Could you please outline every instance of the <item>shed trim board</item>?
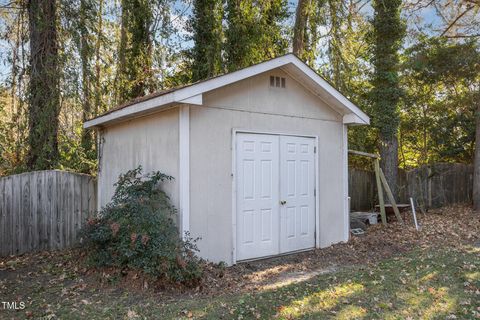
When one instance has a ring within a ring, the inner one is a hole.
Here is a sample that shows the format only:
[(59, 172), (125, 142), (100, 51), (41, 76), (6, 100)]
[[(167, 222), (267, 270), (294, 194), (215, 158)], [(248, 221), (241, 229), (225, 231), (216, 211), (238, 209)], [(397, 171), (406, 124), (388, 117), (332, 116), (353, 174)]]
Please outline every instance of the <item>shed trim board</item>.
[[(314, 203), (315, 209), (314, 214), (315, 218), (314, 229), (314, 246), (311, 248), (306, 248), (288, 252), (272, 254), (272, 256), (287, 254), (320, 248), (320, 232), (319, 223), (320, 219), (319, 204), (319, 162), (318, 164), (319, 159), (318, 155), (319, 151), (319, 140), (317, 135), (313, 135), (285, 132), (260, 130), (244, 129), (233, 128), (232, 131), (231, 143), (232, 155), (232, 233), (232, 261), (234, 265), (238, 262), (237, 241), (237, 203), (237, 192), (238, 194), (237, 185), (238, 180), (237, 175), (237, 138), (238, 134), (252, 134), (276, 136), (280, 137), (284, 136), (310, 138), (314, 140), (314, 161), (313, 159), (315, 176), (314, 197)], [(248, 259), (243, 259), (240, 261), (247, 261), (266, 258), (269, 256), (259, 256), (259, 257)], [(280, 190), (280, 182), (278, 187)], [(280, 215), (280, 209), (278, 213)]]
[(181, 231), (181, 235), (184, 239), (187, 235), (185, 234), (190, 232), (190, 105), (181, 105), (179, 108), (179, 202)]
[(348, 127), (344, 124), (342, 129), (343, 151), (342, 157), (343, 163), (343, 191), (344, 197), (343, 201), (344, 221), (344, 241), (346, 242), (349, 240), (350, 228), (349, 205), (348, 202), (349, 195), (348, 186)]
[(344, 124), (369, 124), (369, 117), (355, 105), (306, 64), (293, 54), (288, 54), (255, 65), (193, 84), (189, 85), (154, 96), (146, 100), (126, 105), (126, 106), (89, 120), (84, 123), (84, 128), (100, 127), (109, 123), (126, 119), (166, 107), (175, 104), (192, 104), (203, 105), (202, 94), (256, 75), (278, 68), (284, 69), (294, 67), (292, 70), (284, 70), (295, 78), (307, 88), (306, 82), (310, 82), (311, 88), (315, 88), (315, 95), (322, 99), (321, 95), (325, 95), (325, 102), (335, 109), (335, 105), (339, 108), (340, 106), (346, 109), (348, 117), (344, 117)]

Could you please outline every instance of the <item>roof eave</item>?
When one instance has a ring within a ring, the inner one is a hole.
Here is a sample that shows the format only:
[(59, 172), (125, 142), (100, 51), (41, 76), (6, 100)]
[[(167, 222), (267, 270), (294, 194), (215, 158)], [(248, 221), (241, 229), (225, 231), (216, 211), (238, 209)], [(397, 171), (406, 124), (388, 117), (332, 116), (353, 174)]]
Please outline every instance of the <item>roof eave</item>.
[(203, 101), (203, 95), (199, 94), (183, 99), (179, 99), (174, 92), (167, 94), (133, 104), (127, 107), (99, 117), (87, 121), (82, 125), (86, 129), (99, 128), (109, 124), (126, 120), (135, 117), (141, 116), (159, 111), (160, 110), (179, 104), (202, 105)]
[(366, 118), (362, 118), (357, 115), (354, 113), (348, 113), (343, 116), (343, 124), (348, 125), (368, 125), (370, 124), (370, 120), (368, 116)]

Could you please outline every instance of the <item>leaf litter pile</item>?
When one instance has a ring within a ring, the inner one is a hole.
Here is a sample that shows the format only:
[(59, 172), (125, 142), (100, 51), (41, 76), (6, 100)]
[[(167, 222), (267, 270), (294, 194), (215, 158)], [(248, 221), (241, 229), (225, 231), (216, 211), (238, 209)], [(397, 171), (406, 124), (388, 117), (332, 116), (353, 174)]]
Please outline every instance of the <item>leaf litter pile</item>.
[[(0, 259), (0, 298), (4, 301), (25, 301), (26, 307), (21, 317), (33, 317), (51, 315), (62, 318), (62, 312), (77, 312), (84, 313), (99, 308), (108, 300), (120, 299), (128, 306), (138, 304), (147, 297), (163, 305), (184, 299), (216, 297), (224, 295), (237, 295), (261, 293), (266, 290), (274, 290), (305, 281), (318, 275), (334, 273), (339, 270), (356, 266), (372, 266), (385, 259), (404, 255), (414, 250), (430, 250), (461, 247), (467, 245), (480, 246), (480, 215), (474, 214), (469, 206), (453, 206), (429, 211), (426, 215), (417, 214), (421, 230), (417, 232), (410, 218), (403, 224), (396, 222), (390, 223), (385, 227), (380, 224), (370, 226), (363, 236), (352, 236), (348, 243), (337, 244), (327, 248), (252, 262), (242, 263), (232, 267), (206, 263), (203, 279), (200, 285), (195, 288), (188, 288), (156, 282), (134, 271), (105, 269), (92, 269), (87, 266), (85, 252), (81, 249), (76, 249), (53, 252), (44, 252)], [(127, 307), (126, 318), (136, 318), (137, 312)], [(190, 311), (183, 310), (181, 315), (187, 318), (193, 316)], [(12, 317), (20, 317), (16, 312)]]

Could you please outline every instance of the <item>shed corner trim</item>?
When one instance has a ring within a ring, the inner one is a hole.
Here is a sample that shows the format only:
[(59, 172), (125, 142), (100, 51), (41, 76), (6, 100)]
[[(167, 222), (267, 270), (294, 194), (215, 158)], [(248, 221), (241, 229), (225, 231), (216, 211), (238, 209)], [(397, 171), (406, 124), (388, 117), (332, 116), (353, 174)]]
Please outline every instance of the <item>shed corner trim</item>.
[(179, 197), (180, 227), (182, 238), (185, 238), (190, 231), (190, 153), (190, 105), (181, 105), (179, 108), (179, 178)]

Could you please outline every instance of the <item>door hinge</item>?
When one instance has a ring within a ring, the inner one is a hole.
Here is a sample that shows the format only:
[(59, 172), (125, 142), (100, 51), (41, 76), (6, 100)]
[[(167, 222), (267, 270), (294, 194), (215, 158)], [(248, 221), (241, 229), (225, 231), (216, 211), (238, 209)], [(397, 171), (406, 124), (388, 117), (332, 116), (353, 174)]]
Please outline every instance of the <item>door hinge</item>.
[(314, 196), (316, 196), (316, 189), (314, 189)]
[(314, 153), (318, 152), (317, 151), (317, 147), (315, 145), (314, 147)]

